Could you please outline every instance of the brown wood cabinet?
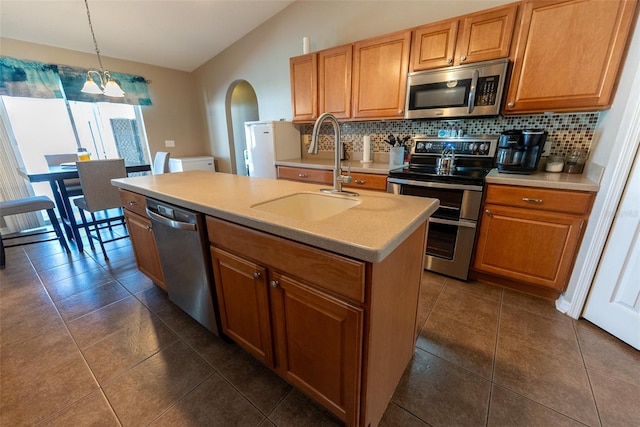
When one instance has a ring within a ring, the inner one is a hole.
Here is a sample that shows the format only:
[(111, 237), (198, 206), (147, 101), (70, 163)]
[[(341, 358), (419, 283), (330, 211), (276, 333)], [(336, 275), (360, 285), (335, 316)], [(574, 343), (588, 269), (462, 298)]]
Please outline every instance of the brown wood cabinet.
[(515, 52), (512, 57), (513, 70), (504, 108), (506, 114), (515, 114), (551, 111), (576, 111), (605, 109), (610, 107), (634, 17), (637, 0), (606, 1), (590, 0), (527, 0), (522, 3), (522, 18), (517, 31)]
[(325, 112), (330, 112), (340, 119), (346, 119), (351, 117), (351, 79), (352, 57), (352, 44), (341, 46), (301, 56), (290, 58), (290, 66), (293, 121), (298, 122), (307, 122), (316, 120), (319, 115)]
[(415, 326), (426, 224), (419, 228), (381, 263), (372, 264), (349, 258), (214, 218), (206, 217), (222, 324), (223, 332), (292, 384), (313, 398), (349, 425), (358, 426), (377, 425), (413, 352), (415, 340)]
[(333, 181), (333, 173), (331, 170), (319, 169), (304, 168), (285, 166), (277, 166), (278, 179), (284, 179), (302, 182), (331, 185)]
[[(333, 170), (319, 169), (303, 168), (284, 166), (278, 166), (278, 178), (302, 182), (307, 182), (320, 184), (333, 185)], [(352, 184), (343, 183), (343, 187), (348, 187), (354, 189), (360, 189), (380, 191), (386, 191), (386, 185), (387, 175), (352, 172)]]
[(353, 48), (353, 117), (363, 119), (383, 118), (388, 119), (403, 119), (406, 92), (406, 88), (411, 38), (411, 31), (407, 30), (369, 39), (354, 43)]
[(290, 58), (290, 67), (291, 89), (293, 121), (314, 121), (318, 116), (318, 97), (317, 74), (317, 53), (313, 53)]
[(497, 283), (515, 287), (528, 292), (551, 298), (555, 298), (566, 289), (588, 216), (595, 197), (595, 193), (488, 184), (476, 249), (472, 276), (490, 281), (497, 278)]
[(518, 3), (511, 4), (471, 14), (458, 18), (421, 26), (414, 30), (412, 47), (410, 71), (416, 71), (470, 63), (508, 57), (516, 19)]
[(119, 194), (124, 208), (124, 213), (138, 268), (143, 273), (153, 281), (157, 285), (165, 290), (164, 279), (153, 231), (151, 221), (145, 214), (146, 201), (145, 196), (125, 190), (121, 189)]

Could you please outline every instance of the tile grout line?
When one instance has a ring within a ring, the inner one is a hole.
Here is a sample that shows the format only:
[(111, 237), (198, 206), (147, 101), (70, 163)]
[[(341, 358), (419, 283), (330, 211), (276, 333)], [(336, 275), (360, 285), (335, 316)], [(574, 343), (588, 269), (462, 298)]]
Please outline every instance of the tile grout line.
[(496, 336), (494, 346), (494, 351), (491, 376), (490, 381), (489, 399), (489, 403), (487, 407), (486, 420), (485, 426), (488, 426), (490, 418), (491, 409), (493, 396), (493, 391), (495, 384), (494, 380), (495, 376), (495, 371), (497, 362), (498, 348), (498, 342), (500, 338), (500, 329), (502, 318), (503, 307), (504, 299), (504, 290), (501, 290), (500, 297), (498, 313), (498, 319), (496, 331)]
[(584, 355), (579, 337), (577, 332), (576, 321), (572, 318), (572, 326), (578, 346), (585, 371), (590, 390), (597, 416), (601, 427), (603, 425), (601, 416), (597, 401), (593, 387), (592, 381), (589, 374), (589, 370), (587, 369), (586, 362), (584, 359)]

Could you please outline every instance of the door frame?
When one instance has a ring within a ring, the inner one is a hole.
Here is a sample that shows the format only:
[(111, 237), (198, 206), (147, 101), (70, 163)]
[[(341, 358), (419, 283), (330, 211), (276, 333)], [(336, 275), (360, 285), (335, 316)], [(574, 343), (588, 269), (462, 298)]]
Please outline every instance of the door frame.
[[(556, 309), (577, 320), (582, 313), (598, 267), (624, 190), (634, 161), (634, 157), (640, 145), (640, 98), (630, 95), (620, 120), (612, 151), (607, 163), (604, 179), (610, 174), (609, 185), (605, 188), (601, 187), (596, 197), (595, 206), (603, 206), (602, 214), (595, 218), (593, 212), (586, 230), (593, 229), (593, 237), (588, 243), (588, 247), (580, 249), (586, 251), (583, 262), (579, 266), (579, 271), (575, 269), (570, 280), (569, 287), (575, 282), (575, 290), (571, 299), (566, 298), (564, 294), (556, 301)], [(640, 93), (640, 67), (636, 65), (629, 93), (634, 94)], [(615, 210), (605, 208), (615, 206)]]

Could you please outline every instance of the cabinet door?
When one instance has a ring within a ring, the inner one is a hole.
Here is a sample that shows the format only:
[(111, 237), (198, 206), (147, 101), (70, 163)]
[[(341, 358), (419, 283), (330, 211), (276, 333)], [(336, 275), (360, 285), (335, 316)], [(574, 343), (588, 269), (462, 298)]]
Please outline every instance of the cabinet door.
[(223, 332), (239, 345), (251, 353), (259, 360), (269, 366), (273, 366), (273, 353), (267, 289), (266, 269), (254, 263), (213, 247), (211, 250), (219, 308)]
[(456, 57), (454, 62), (456, 65), (508, 57), (516, 19), (518, 4), (514, 3), (505, 7), (501, 7), (482, 12), (471, 14), (461, 20), (461, 26), (456, 46)]
[(360, 381), (362, 346), (363, 310), (310, 288), (284, 275), (273, 274), (271, 278), (271, 300), (277, 351), (276, 370), (291, 383), (315, 398), (339, 417), (350, 425), (356, 425), (359, 413), (358, 403), (360, 391)]
[(578, 216), (516, 208), (487, 204), (482, 218), (475, 255), (474, 268), (479, 271), (519, 281), (525, 283), (554, 289), (560, 292), (565, 291), (575, 258), (582, 233), (584, 219)]
[(351, 80), (352, 58), (352, 44), (348, 45), (334, 48), (318, 52), (318, 80), (319, 92), (318, 90), (319, 113), (329, 112), (333, 114), (338, 118), (351, 118)]
[(316, 119), (318, 114), (317, 110), (318, 100), (317, 75), (317, 55), (314, 53), (290, 58), (290, 68), (291, 90), (293, 121), (311, 121)]
[(458, 27), (458, 19), (450, 21), (446, 21), (419, 27), (414, 32), (411, 59), (411, 71), (417, 71), (448, 66), (453, 65)]
[(328, 170), (300, 168), (284, 166), (277, 166), (278, 174), (278, 179), (284, 179), (297, 181), (331, 185), (333, 181), (333, 172)]
[(343, 187), (346, 187), (356, 189), (361, 188), (361, 189), (382, 191), (386, 191), (387, 181), (387, 175), (383, 175), (363, 173), (357, 173), (353, 172), (352, 174), (351, 172), (352, 180), (351, 184), (343, 184)]
[(558, 1), (535, 0), (523, 2), (523, 11), (514, 58), (513, 71), (506, 100), (505, 113), (541, 112), (548, 111), (572, 111), (604, 109), (611, 105), (613, 93), (633, 18), (637, 0), (610, 1), (584, 0)]
[(354, 44), (353, 79), (353, 118), (403, 118), (406, 93), (406, 82), (408, 69), (411, 35), (411, 31), (404, 31), (380, 37), (365, 40)]
[(141, 216), (125, 208), (124, 213), (138, 268), (142, 272), (156, 284), (166, 290), (164, 283), (164, 278), (154, 237), (150, 219)]

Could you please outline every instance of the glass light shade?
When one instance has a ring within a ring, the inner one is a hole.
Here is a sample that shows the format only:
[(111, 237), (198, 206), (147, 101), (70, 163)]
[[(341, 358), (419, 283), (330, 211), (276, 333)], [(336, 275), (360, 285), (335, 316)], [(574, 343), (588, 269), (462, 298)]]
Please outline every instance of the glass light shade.
[(106, 84), (106, 85), (104, 89), (104, 95), (112, 97), (124, 97), (125, 93), (121, 88), (115, 81), (110, 78)]
[(85, 93), (94, 94), (101, 94), (103, 93), (99, 86), (92, 80), (90, 76), (87, 76), (87, 80), (86, 80), (82, 89), (81, 88), (81, 92)]

